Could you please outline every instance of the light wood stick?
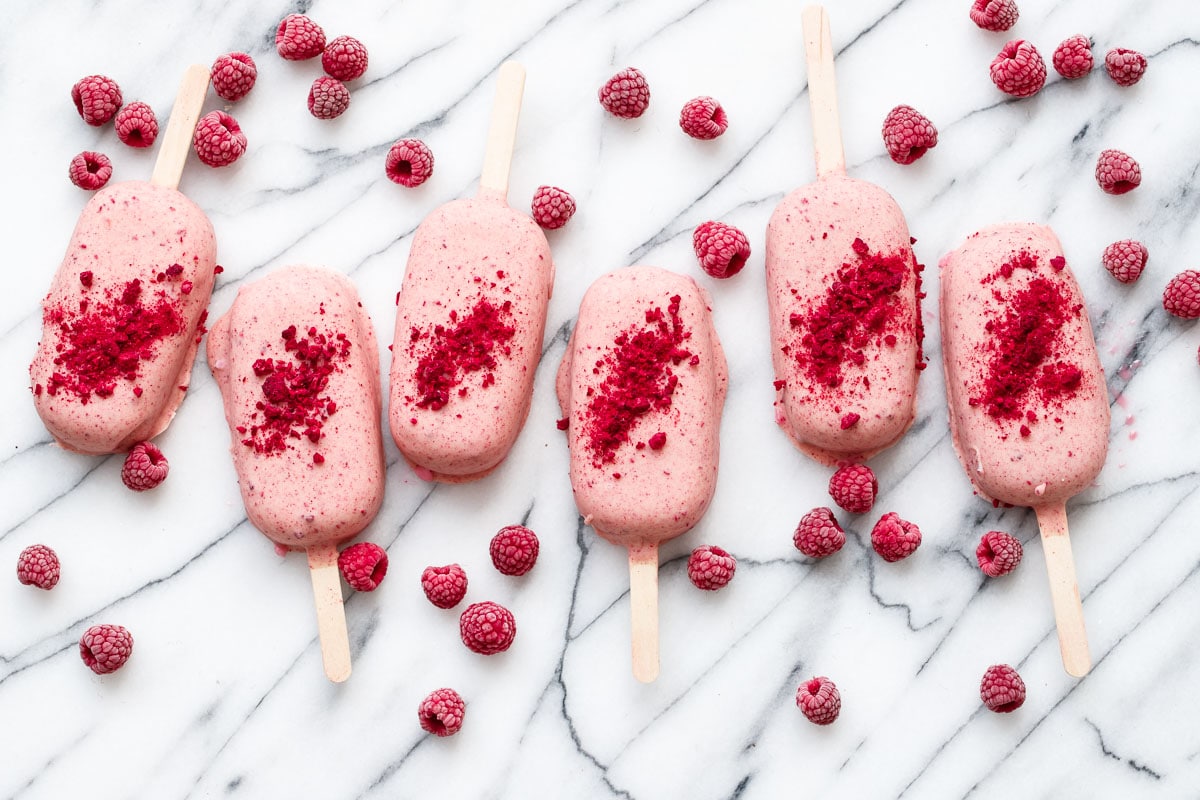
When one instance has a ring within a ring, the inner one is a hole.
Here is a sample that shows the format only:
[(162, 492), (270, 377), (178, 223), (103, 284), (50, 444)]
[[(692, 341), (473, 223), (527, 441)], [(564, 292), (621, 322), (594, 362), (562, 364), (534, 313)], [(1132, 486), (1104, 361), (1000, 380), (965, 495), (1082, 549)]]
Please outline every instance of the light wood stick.
[(629, 554), (632, 645), (632, 662), (633, 674), (638, 681), (645, 683), (653, 682), (659, 675), (658, 628), (658, 545), (644, 545), (630, 548)]
[(509, 61), (501, 65), (498, 72), (498, 79), (481, 178), (481, 188), (498, 192), (506, 196), (525, 79), (525, 69), (518, 63)]
[(1049, 579), (1051, 596), (1063, 663), (1067, 672), (1074, 677), (1083, 677), (1091, 670), (1091, 663), (1083, 614), (1068, 531), (1065, 504), (1035, 508), (1040, 530)]
[(194, 132), (202, 109), (210, 79), (209, 69), (201, 65), (192, 65), (186, 71), (182, 81), (165, 131), (161, 137), (159, 151), (150, 183), (174, 189), (178, 187), (184, 165), (191, 150)]
[(337, 683), (345, 681), (351, 673), (351, 659), (337, 559), (338, 554), (334, 544), (310, 548), (307, 552), (314, 593), (321, 650), (325, 672), (330, 681)]
[(808, 74), (808, 85), (813, 131), (814, 156), (818, 178), (836, 174), (845, 174), (845, 158), (841, 136), (834, 66), (834, 56), (827, 12), (822, 6), (814, 5), (805, 8), (802, 14), (802, 24)]

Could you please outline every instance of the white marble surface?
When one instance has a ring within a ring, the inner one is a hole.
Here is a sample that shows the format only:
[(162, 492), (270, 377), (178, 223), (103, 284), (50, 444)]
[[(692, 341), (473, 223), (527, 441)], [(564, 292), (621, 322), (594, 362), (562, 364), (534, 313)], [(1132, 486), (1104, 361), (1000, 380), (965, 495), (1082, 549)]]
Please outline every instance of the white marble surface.
[[(1193, 1), (1023, 0), (1015, 35), (1031, 39), (1047, 57), (1066, 35), (1090, 33), (1098, 55), (1119, 44), (1150, 54), (1146, 79), (1125, 90), (1099, 72), (1071, 85), (1056, 78), (1033, 100), (1006, 99), (987, 80), (987, 65), (1007, 37), (974, 28), (964, 0), (868, 0), (830, 4), (849, 171), (886, 187), (906, 210), (919, 259), (930, 265), (978, 226), (1013, 218), (1049, 222), (1059, 232), (1088, 299), (1114, 404), (1109, 461), (1094, 486), (1069, 507), (1095, 671), (1079, 682), (1061, 670), (1035, 520), (1027, 510), (995, 510), (973, 496), (951, 448), (939, 368), (922, 375), (917, 422), (901, 444), (874, 460), (882, 492), (873, 514), (842, 519), (852, 532), (842, 553), (814, 566), (792, 549), (791, 532), (802, 512), (827, 502), (827, 470), (804, 459), (774, 425), (762, 258), (766, 220), (782, 194), (813, 176), (798, 2), (301, 2), (328, 33), (360, 36), (372, 58), (345, 117), (328, 123), (309, 117), (304, 100), (318, 64), (282, 62), (272, 51), (273, 26), (297, 4), (206, 1), (188, 3), (64, 2), (0, 5), (0, 103), (8, 112), (1, 211), (9, 246), (0, 301), (0, 569), (0, 797), (628, 797), (1188, 797), (1200, 792), (1198, 459), (1199, 332), (1161, 311), (1160, 290), (1177, 270), (1199, 267), (1200, 21)], [(239, 48), (259, 62), (259, 85), (233, 110), (250, 138), (247, 156), (228, 170), (188, 163), (181, 186), (213, 219), (224, 269), (210, 308), (222, 314), (241, 284), (289, 262), (325, 263), (354, 277), (385, 346), (413, 228), (438, 203), (474, 192), (497, 65), (511, 56), (529, 69), (509, 199), (522, 208), (541, 182), (572, 190), (581, 210), (567, 228), (549, 235), (559, 272), (530, 420), (503, 468), (475, 485), (432, 487), (416, 479), (391, 446), (385, 508), (363, 536), (388, 548), (392, 570), (377, 593), (346, 595), (355, 674), (341, 687), (323, 678), (304, 558), (280, 558), (246, 520), (238, 497), (217, 390), (202, 360), (179, 416), (161, 439), (172, 473), (160, 489), (138, 496), (120, 486), (120, 459), (72, 456), (51, 445), (30, 404), (25, 370), (39, 335), (39, 304), (86, 196), (66, 179), (68, 160), (83, 148), (109, 152), (117, 179), (148, 178), (153, 156), (122, 147), (111, 128), (90, 129), (76, 117), (68, 92), (79, 76), (105, 72), (165, 118), (183, 68)], [(719, 484), (710, 512), (695, 530), (664, 546), (661, 573), (662, 677), (647, 687), (630, 677), (625, 554), (582, 527), (572, 501), (552, 379), (583, 291), (603, 271), (640, 261), (695, 275), (711, 292), (731, 371)], [(418, 588), (422, 567), (454, 561), (469, 571), (469, 602), (493, 598), (514, 610), (520, 631), (509, 653), (485, 659), (459, 643), (456, 612), (432, 608)], [(692, 227), (715, 217), (747, 231), (755, 251), (744, 273), (722, 284), (700, 275), (689, 244)], [(941, 144), (910, 168), (888, 161), (878, 131), (887, 109), (913, 103), (939, 125)], [(120, 673), (97, 678), (80, 663), (76, 642), (88, 625), (123, 623), (137, 638), (134, 656)], [(500, 526), (524, 520), (541, 535), (541, 560), (525, 579), (500, 577), (489, 564), (486, 542)], [(602, 79), (627, 64), (645, 70), (654, 94), (647, 116), (629, 123), (606, 116), (594, 98)], [(384, 155), (392, 140), (419, 135), (437, 156), (434, 178), (411, 192), (384, 179)], [(887, 509), (919, 523), (926, 540), (910, 560), (886, 565), (869, 550), (869, 525)], [(415, 721), (419, 699), (446, 684), (468, 699), (466, 727), (448, 741), (425, 736)], [(1017, 664), (1030, 688), (1024, 708), (1004, 717), (982, 710), (976, 687), (985, 666)], [(792, 702), (797, 684), (812, 673), (832, 676), (843, 692), (843, 715), (830, 729), (808, 725)], [(685, 554), (703, 542), (735, 552), (739, 571), (727, 590), (703, 595), (686, 581)], [(972, 555), (981, 532), (1007, 528), (1026, 543), (1026, 561), (1007, 579), (983, 580)], [(689, 140), (676, 127), (679, 106), (700, 93), (719, 97), (733, 121), (726, 136), (708, 143)], [(1143, 186), (1122, 198), (1103, 195), (1091, 175), (1097, 152), (1122, 147), (1142, 162)], [(42, 541), (61, 554), (64, 578), (50, 594), (19, 585), (11, 574), (19, 550)], [(1098, 265), (1102, 247), (1128, 235), (1147, 242), (1151, 265), (1134, 287), (1118, 285)], [(937, 365), (936, 270), (929, 270), (928, 353)]]

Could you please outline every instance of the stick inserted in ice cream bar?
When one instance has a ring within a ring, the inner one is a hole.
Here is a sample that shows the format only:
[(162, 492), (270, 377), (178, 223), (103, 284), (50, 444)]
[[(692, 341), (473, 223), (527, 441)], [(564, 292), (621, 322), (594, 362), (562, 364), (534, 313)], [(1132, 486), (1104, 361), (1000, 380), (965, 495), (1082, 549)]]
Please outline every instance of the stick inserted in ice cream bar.
[(1028, 223), (994, 225), (973, 235), (940, 262), (942, 342), (950, 425), (955, 449), (977, 493), (994, 502), (1034, 508), (1040, 525), (1064, 667), (1072, 676), (1084, 676), (1091, 666), (1065, 511), (1066, 501), (1093, 482), (1106, 460), (1110, 416), (1106, 385), (1084, 302), (1057, 238), (1049, 227)]
[(501, 68), (478, 196), (452, 201), (433, 211), (416, 230), (397, 304), (390, 376), (389, 425), (397, 446), (414, 471), (425, 480), (464, 482), (484, 477), (504, 461), (529, 413), (534, 375), (540, 356), (554, 269), (547, 239), (531, 218), (512, 209), (507, 202), (508, 181), (525, 75), (521, 65), (507, 61)]

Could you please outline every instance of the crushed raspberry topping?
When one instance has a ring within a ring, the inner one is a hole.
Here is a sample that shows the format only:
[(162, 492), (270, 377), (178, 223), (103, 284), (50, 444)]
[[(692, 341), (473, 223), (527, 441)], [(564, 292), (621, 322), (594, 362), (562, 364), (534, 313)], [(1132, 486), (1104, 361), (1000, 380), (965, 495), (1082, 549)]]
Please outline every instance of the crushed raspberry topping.
[[(487, 388), (495, 383), (493, 371), (498, 364), (497, 356), (511, 356), (511, 341), (516, 331), (511, 322), (511, 300), (497, 306), (487, 299), (479, 299), (467, 315), (450, 310), (448, 325), (438, 324), (426, 332), (414, 326), (410, 333), (409, 353), (418, 359), (414, 375), (418, 396), (405, 398), (421, 408), (439, 410), (449, 403), (452, 389), (461, 384), (468, 374), (483, 371), (481, 386)], [(462, 397), (468, 393), (464, 385), (456, 392)]]

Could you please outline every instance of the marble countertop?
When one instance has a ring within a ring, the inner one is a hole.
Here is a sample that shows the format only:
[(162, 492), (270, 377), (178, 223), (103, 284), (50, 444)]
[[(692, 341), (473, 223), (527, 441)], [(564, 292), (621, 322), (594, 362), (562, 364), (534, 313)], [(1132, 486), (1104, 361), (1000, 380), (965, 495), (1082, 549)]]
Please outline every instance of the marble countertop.
[[(1096, 331), (1113, 407), (1108, 464), (1068, 509), (1095, 670), (1081, 681), (1062, 671), (1035, 518), (1027, 509), (995, 509), (974, 496), (951, 448), (939, 359), (935, 269), (927, 270), (926, 349), (935, 367), (921, 376), (916, 424), (900, 443), (872, 461), (882, 492), (871, 515), (839, 515), (849, 532), (844, 551), (815, 565), (792, 548), (791, 533), (803, 512), (826, 503), (829, 470), (804, 458), (774, 424), (763, 262), (766, 218), (786, 192), (814, 177), (798, 4), (772, 2), (306, 2), (66, 3), (8, 3), (0, 13), (0, 104), (9, 111), (2, 211), (10, 246), (0, 300), (0, 564), (11, 576), (0, 582), (0, 797), (285, 797), (370, 798), (1185, 797), (1200, 787), (1200, 617), (1198, 330), (1163, 313), (1159, 296), (1170, 275), (1200, 265), (1200, 92), (1200, 19), (1191, 0), (1022, 2), (1014, 37), (1030, 38), (1046, 57), (1068, 34), (1091, 34), (1096, 55), (1123, 45), (1149, 55), (1142, 83), (1121, 89), (1101, 72), (1015, 101), (991, 86), (986, 67), (1009, 35), (981, 32), (966, 18), (970, 0), (865, 0), (830, 5), (848, 171), (887, 188), (906, 212), (919, 260), (930, 266), (976, 228), (1008, 219), (1048, 222), (1059, 234), (1083, 288)], [(218, 391), (202, 357), (179, 415), (158, 441), (171, 460), (171, 477), (156, 491), (135, 495), (120, 486), (121, 459), (73, 456), (52, 445), (30, 402), (26, 370), (40, 333), (40, 302), (87, 196), (67, 181), (67, 162), (85, 148), (110, 154), (116, 180), (149, 177), (154, 154), (126, 149), (111, 130), (85, 127), (69, 102), (70, 86), (84, 74), (107, 73), (165, 120), (184, 67), (235, 49), (251, 53), (260, 68), (254, 92), (231, 108), (250, 140), (246, 156), (226, 170), (188, 162), (181, 186), (213, 219), (223, 268), (210, 309), (223, 314), (240, 285), (288, 263), (324, 264), (352, 276), (376, 325), (385, 365), (394, 304), (415, 227), (437, 204), (475, 192), (497, 67), (511, 57), (528, 68), (509, 202), (523, 209), (540, 183), (568, 188), (580, 206), (569, 226), (548, 234), (558, 273), (530, 418), (507, 462), (485, 481), (437, 487), (418, 480), (389, 442), (385, 506), (362, 537), (387, 548), (391, 571), (378, 592), (345, 596), (355, 674), (341, 686), (323, 678), (305, 558), (282, 556), (247, 522), (238, 494)], [(573, 503), (552, 381), (585, 288), (606, 270), (648, 262), (693, 276), (708, 289), (731, 370), (717, 493), (701, 524), (663, 547), (660, 575), (662, 677), (644, 686), (630, 676), (626, 554), (583, 526)], [(304, 107), (317, 62), (283, 62), (272, 49), (276, 22), (299, 7), (334, 35), (359, 36), (372, 58), (343, 118), (318, 122)], [(470, 575), (468, 601), (497, 600), (515, 612), (519, 635), (508, 653), (486, 659), (459, 642), (456, 613), (431, 607), (418, 586), (423, 567), (455, 561)], [(690, 248), (693, 227), (718, 218), (747, 231), (754, 251), (744, 273), (722, 283), (701, 274)], [(941, 130), (938, 148), (907, 168), (887, 159), (878, 129), (887, 110), (903, 102), (921, 109)], [(77, 656), (79, 635), (95, 622), (122, 623), (135, 634), (135, 654), (118, 674), (94, 677)], [(541, 536), (541, 558), (529, 576), (508, 579), (491, 568), (486, 544), (501, 526), (523, 521)], [(631, 64), (646, 72), (653, 96), (646, 116), (627, 122), (605, 115), (594, 94), (608, 75)], [(386, 149), (404, 135), (424, 138), (437, 158), (432, 180), (409, 191), (384, 178)], [(453, 686), (468, 700), (465, 728), (450, 740), (426, 736), (416, 723), (418, 701), (438, 686)], [(887, 565), (870, 551), (869, 526), (889, 509), (921, 526), (925, 542), (911, 559)], [(982, 670), (999, 661), (1018, 666), (1029, 688), (1026, 704), (1010, 716), (986, 712), (977, 695)], [(1009, 530), (1027, 545), (1021, 568), (1005, 579), (985, 580), (974, 563), (975, 544), (988, 529)], [(737, 578), (724, 591), (702, 594), (686, 580), (686, 554), (708, 542), (738, 556)], [(841, 717), (828, 729), (808, 724), (793, 703), (799, 681), (816, 673), (834, 678), (844, 699)], [(39, 541), (58, 550), (64, 577), (49, 594), (19, 585), (10, 573), (19, 551)], [(1092, 174), (1098, 152), (1124, 148), (1142, 163), (1142, 187), (1120, 198), (1101, 193)], [(677, 126), (684, 101), (706, 93), (722, 101), (732, 125), (717, 141), (692, 141)], [(1098, 263), (1104, 245), (1129, 236), (1147, 243), (1151, 262), (1138, 284), (1118, 285)]]

